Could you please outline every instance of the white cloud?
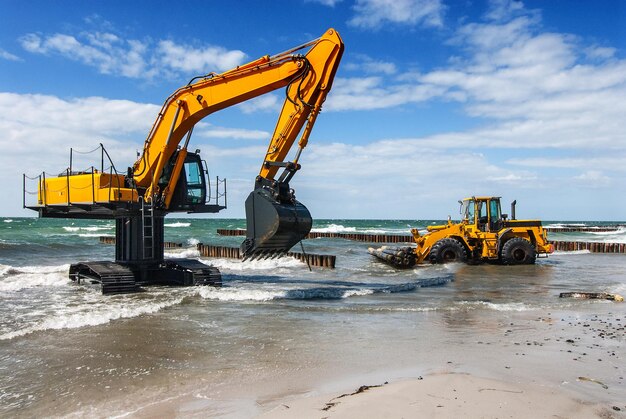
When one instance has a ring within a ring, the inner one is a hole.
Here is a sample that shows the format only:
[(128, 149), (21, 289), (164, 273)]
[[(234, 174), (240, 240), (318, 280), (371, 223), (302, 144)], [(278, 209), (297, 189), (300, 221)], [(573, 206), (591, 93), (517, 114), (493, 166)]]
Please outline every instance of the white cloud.
[(224, 127), (210, 126), (200, 131), (195, 129), (196, 135), (203, 138), (234, 139), (253, 140), (264, 140), (269, 139), (270, 133), (260, 130), (252, 130), (237, 128), (230, 128)]
[(428, 27), (439, 27), (443, 26), (443, 18), (444, 6), (440, 0), (357, 0), (354, 7), (355, 13), (354, 17), (347, 23), (352, 26), (368, 29), (377, 29), (386, 23), (409, 25), (422, 25)]
[(376, 60), (364, 54), (358, 54), (354, 57), (354, 61), (342, 65), (342, 68), (353, 71), (361, 71), (365, 73), (392, 75), (397, 72), (397, 66), (393, 63), (380, 60)]
[(184, 73), (197, 72), (202, 72), (206, 73), (210, 70), (217, 70), (221, 72), (231, 69), (242, 63), (246, 56), (242, 51), (236, 50), (230, 51), (222, 47), (211, 46), (207, 46), (203, 48), (195, 48), (177, 44), (170, 40), (159, 41), (157, 52), (159, 63), (172, 69), (180, 71)]
[(342, 1), (343, 0), (305, 0), (308, 2), (318, 3), (325, 6), (332, 7), (333, 7)]
[(5, 49), (0, 48), (0, 59), (2, 59), (10, 61), (21, 61), (23, 60), (19, 57), (4, 50)]
[(269, 93), (247, 101), (243, 102), (237, 106), (240, 108), (243, 113), (249, 114), (257, 112), (273, 112), (277, 113), (279, 112), (284, 101), (285, 96), (279, 97), (279, 93)]
[(491, 0), (489, 3), (489, 9), (485, 17), (490, 20), (499, 21), (509, 18), (520, 12), (524, 11), (524, 6), (521, 1), (513, 0)]
[(575, 177), (574, 178), (577, 184), (590, 188), (600, 188), (604, 189), (611, 184), (611, 178), (605, 175), (602, 171), (594, 170), (588, 170)]
[(578, 169), (592, 171), (599, 167), (616, 172), (626, 172), (626, 166), (624, 163), (626, 160), (626, 154), (612, 152), (606, 156), (596, 157), (589, 156), (585, 157), (558, 157), (548, 158), (544, 157), (520, 158), (514, 158), (507, 160), (506, 164), (529, 167), (540, 168)]
[(96, 32), (92, 33), (81, 33), (78, 37), (66, 34), (42, 35), (31, 33), (20, 38), (20, 43), (26, 51), (37, 54), (56, 55), (94, 67), (102, 74), (110, 74), (133, 78), (142, 78), (149, 79), (158, 75), (167, 76), (172, 73), (207, 73), (211, 71), (221, 72), (239, 65), (246, 56), (241, 50), (230, 50), (217, 46), (194, 47), (178, 44), (171, 40), (162, 40), (156, 43), (146, 40), (123, 39), (112, 33)]

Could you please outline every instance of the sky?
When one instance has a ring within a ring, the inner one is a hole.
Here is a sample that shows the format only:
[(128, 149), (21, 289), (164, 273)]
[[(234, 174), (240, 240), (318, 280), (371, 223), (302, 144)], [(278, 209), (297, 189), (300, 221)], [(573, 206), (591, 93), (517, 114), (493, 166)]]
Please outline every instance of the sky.
[[(308, 207), (314, 219), (442, 219), (458, 216), (458, 200), (473, 195), (502, 196), (504, 209), (516, 198), (518, 219), (626, 221), (626, 1), (530, 0), (298, 0), (207, 2), (132, 1), (0, 0), (0, 172), (2, 199), (0, 217), (32, 216), (36, 213), (23, 208), (23, 174), (34, 177), (44, 172), (55, 176), (69, 166), (69, 149), (85, 152), (104, 144), (119, 171), (132, 165), (165, 99), (194, 76), (227, 70), (267, 54), (276, 54), (318, 37), (331, 27), (339, 32), (345, 44), (345, 52), (331, 90), (300, 161), (302, 168), (291, 182), (298, 199)], [(227, 178), (228, 206), (218, 217), (244, 218), (244, 198), (251, 192), (284, 98), (284, 88), (206, 117), (195, 129), (189, 149), (200, 149), (213, 177)], [(99, 165), (100, 155), (74, 154), (73, 167)], [(28, 180), (26, 191), (36, 191), (36, 184)], [(27, 204), (37, 197), (26, 193)]]

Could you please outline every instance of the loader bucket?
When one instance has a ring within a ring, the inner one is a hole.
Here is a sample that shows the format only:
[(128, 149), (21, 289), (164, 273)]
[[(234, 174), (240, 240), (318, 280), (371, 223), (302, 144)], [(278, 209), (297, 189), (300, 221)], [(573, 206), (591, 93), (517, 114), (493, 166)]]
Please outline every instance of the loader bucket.
[(312, 226), (312, 218), (307, 208), (297, 200), (283, 201), (277, 199), (271, 190), (261, 187), (254, 190), (248, 197), (245, 204), (246, 211), (247, 231), (246, 238), (242, 244), (241, 249), (244, 260), (249, 259), (275, 257), (288, 251), (308, 234)]

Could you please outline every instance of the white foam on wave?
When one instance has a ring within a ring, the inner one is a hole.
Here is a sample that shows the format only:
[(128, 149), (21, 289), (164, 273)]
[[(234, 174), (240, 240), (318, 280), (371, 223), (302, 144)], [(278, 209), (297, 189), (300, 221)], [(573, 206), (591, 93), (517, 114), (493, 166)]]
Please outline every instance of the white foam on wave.
[[(616, 231), (598, 232), (594, 232), (588, 233), (593, 236), (597, 237), (600, 242), (615, 243), (626, 243), (626, 227), (620, 226)], [(595, 239), (591, 241), (596, 241)]]
[(67, 286), (70, 282), (67, 275), (69, 269), (69, 265), (52, 266), (37, 266), (15, 267), (0, 265), (0, 291), (7, 292), (13, 292), (31, 288)]
[(505, 312), (519, 312), (533, 310), (533, 308), (526, 305), (522, 303), (494, 303), (486, 301), (459, 301), (457, 304), (467, 308), (471, 308), (476, 309), (485, 308), (496, 311)]
[(200, 254), (197, 248), (193, 248), (171, 249), (164, 253), (165, 258), (194, 258), (196, 259), (200, 257)]
[(372, 228), (358, 229), (355, 227), (349, 227), (339, 224), (330, 224), (329, 226), (323, 227), (312, 228), (311, 231), (321, 233), (352, 233), (375, 234), (409, 234), (410, 229), (409, 227), (405, 228)]
[(555, 224), (551, 224), (544, 226), (547, 228), (552, 228), (556, 229), (561, 228), (568, 228), (575, 227), (573, 228), (582, 227), (587, 227), (587, 225), (583, 223), (553, 223)]
[(355, 232), (358, 230), (354, 227), (347, 227), (342, 225), (336, 224), (331, 224), (326, 227), (322, 227), (314, 228), (311, 229), (312, 232), (333, 233), (348, 233)]
[(231, 287), (228, 288), (224, 287), (220, 288), (210, 287), (199, 288), (199, 294), (202, 298), (221, 301), (256, 301), (260, 302), (269, 301), (280, 298), (284, 298), (285, 294), (285, 291), (253, 290), (255, 289), (243, 289)]
[(589, 254), (592, 252), (589, 250), (585, 250), (567, 251), (563, 251), (557, 250), (559, 251), (556, 251), (551, 255), (556, 256), (573, 256), (578, 255)]
[(257, 289), (234, 287), (224, 287), (220, 288), (208, 287), (200, 287), (198, 293), (201, 297), (206, 299), (222, 301), (237, 301), (264, 302), (283, 299), (294, 300), (329, 299), (329, 300), (344, 299), (352, 297), (370, 295), (376, 292), (372, 289), (348, 289), (336, 287), (302, 288), (304, 289)]
[(11, 266), (7, 265), (0, 264), (0, 277), (1, 277), (8, 273), (12, 268)]
[(279, 268), (300, 268), (304, 266), (306, 269), (306, 265), (294, 258), (288, 257), (282, 257), (277, 259), (255, 260), (249, 260), (244, 262), (236, 259), (218, 258), (210, 258), (209, 260), (201, 261), (215, 266), (222, 270), (222, 269), (233, 272), (252, 271), (268, 271), (275, 270)]
[(112, 297), (94, 293), (86, 304), (81, 304), (78, 310), (74, 307), (65, 305), (56, 309), (55, 313), (51, 313), (42, 320), (36, 323), (23, 328), (0, 335), (0, 340), (6, 340), (36, 332), (50, 330), (69, 329), (106, 324), (112, 321), (124, 318), (131, 318), (154, 313), (168, 307), (180, 304), (186, 295), (182, 295), (162, 301), (145, 302), (145, 298), (141, 300), (133, 296), (122, 296), (114, 301)]
[(64, 226), (63, 229), (69, 232), (88, 231), (93, 231), (110, 230), (114, 228), (116, 226), (110, 225), (106, 226), (88, 226), (84, 227), (78, 226)]
[(187, 238), (187, 243), (191, 246), (195, 246), (201, 242), (198, 239), (194, 238), (189, 238), (188, 240)]
[(163, 225), (166, 227), (170, 227), (177, 228), (184, 227), (188, 227), (192, 224), (189, 222), (177, 222), (173, 223), (167, 223)]
[(7, 223), (11, 223), (15, 220), (11, 219), (4, 219), (3, 222)]

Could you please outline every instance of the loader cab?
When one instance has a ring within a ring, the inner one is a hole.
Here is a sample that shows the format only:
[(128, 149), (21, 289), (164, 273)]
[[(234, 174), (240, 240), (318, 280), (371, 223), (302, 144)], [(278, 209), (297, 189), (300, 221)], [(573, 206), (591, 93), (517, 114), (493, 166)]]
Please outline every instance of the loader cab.
[(499, 231), (502, 227), (502, 217), (500, 203), (500, 197), (473, 197), (462, 200), (461, 213), (465, 221), (470, 224), (474, 224), (479, 231), (487, 232), (488, 231), (492, 232)]

